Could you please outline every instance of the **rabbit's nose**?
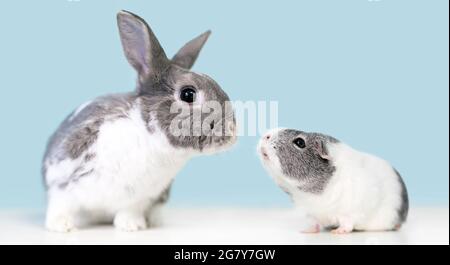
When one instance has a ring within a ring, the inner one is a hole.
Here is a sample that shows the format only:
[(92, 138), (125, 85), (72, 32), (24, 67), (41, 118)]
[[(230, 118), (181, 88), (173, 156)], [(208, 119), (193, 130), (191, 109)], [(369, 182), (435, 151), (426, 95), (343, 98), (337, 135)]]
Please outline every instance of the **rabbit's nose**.
[(233, 136), (236, 134), (236, 127), (234, 123), (235, 122), (228, 122), (226, 126), (226, 131), (228, 135)]

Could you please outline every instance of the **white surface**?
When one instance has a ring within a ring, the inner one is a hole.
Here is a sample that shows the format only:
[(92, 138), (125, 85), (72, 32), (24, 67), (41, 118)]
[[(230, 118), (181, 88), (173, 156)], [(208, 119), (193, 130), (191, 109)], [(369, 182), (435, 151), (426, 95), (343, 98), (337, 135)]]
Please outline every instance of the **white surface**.
[(146, 244), (449, 244), (449, 212), (448, 208), (417, 208), (411, 209), (408, 221), (398, 232), (359, 232), (346, 235), (335, 235), (328, 232), (322, 232), (318, 234), (303, 234), (299, 232), (301, 220), (296, 213), (289, 209), (167, 209), (165, 215), (165, 221), (162, 227), (136, 232), (121, 232), (116, 230), (111, 226), (102, 226), (90, 227), (66, 234), (46, 232), (43, 225), (44, 219), (44, 213), (25, 211), (0, 211), (0, 244)]

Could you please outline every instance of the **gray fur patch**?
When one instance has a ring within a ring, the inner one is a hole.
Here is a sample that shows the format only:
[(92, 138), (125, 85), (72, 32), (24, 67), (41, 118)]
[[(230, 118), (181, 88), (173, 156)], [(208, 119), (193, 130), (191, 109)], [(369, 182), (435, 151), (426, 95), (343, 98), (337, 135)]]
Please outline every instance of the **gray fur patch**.
[(59, 189), (65, 189), (69, 184), (77, 182), (82, 178), (91, 174), (94, 172), (94, 169), (85, 170), (84, 167), (80, 166), (81, 167), (76, 168), (67, 181), (58, 184)]
[(82, 127), (75, 131), (66, 139), (65, 143), (64, 148), (71, 159), (76, 159), (95, 142), (97, 138), (100, 126), (102, 125), (104, 121), (102, 117), (97, 117), (99, 118), (94, 119), (89, 122), (85, 123)]
[(401, 186), (401, 204), (398, 210), (397, 209), (398, 215), (398, 225), (400, 225), (406, 221), (409, 210), (409, 200), (406, 186), (399, 172), (395, 169), (394, 170), (395, 172), (398, 177), (398, 180)]
[(74, 111), (64, 120), (55, 133), (50, 137), (44, 159), (49, 158), (59, 161), (67, 158), (76, 159), (96, 141), (98, 135), (99, 129), (104, 122), (116, 120), (122, 118), (127, 118), (128, 112), (136, 98), (135, 93), (129, 93), (125, 94), (117, 94), (100, 97), (95, 100), (84, 108), (74, 116)]
[(95, 156), (96, 155), (92, 153), (88, 153), (86, 154), (85, 154), (84, 158), (84, 162), (88, 162), (92, 160)]
[[(318, 133), (308, 133), (290, 129), (286, 129), (280, 131), (273, 141), (281, 166), (284, 175), (299, 181), (299, 185), (298, 188), (303, 191), (315, 194), (320, 194), (325, 188), (329, 180), (335, 171), (335, 167), (331, 161), (324, 159), (318, 154), (314, 143), (319, 142), (325, 146), (329, 143), (335, 143), (339, 141), (334, 138)], [(299, 137), (302, 137), (305, 141), (306, 145), (305, 148), (301, 149), (295, 146), (293, 142)]]

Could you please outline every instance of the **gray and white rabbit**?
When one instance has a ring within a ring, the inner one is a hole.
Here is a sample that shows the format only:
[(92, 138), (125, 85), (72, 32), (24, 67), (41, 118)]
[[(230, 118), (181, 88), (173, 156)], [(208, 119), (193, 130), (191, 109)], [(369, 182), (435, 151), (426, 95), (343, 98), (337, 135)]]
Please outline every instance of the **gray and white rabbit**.
[[(133, 92), (103, 96), (83, 104), (66, 118), (49, 140), (43, 163), (43, 171), (48, 201), (46, 217), (46, 228), (52, 231), (67, 232), (76, 228), (82, 222), (113, 222), (116, 228), (127, 231), (134, 231), (147, 228), (156, 222), (159, 208), (167, 201), (171, 184), (176, 174), (193, 156), (205, 153), (212, 153), (229, 148), (236, 140), (234, 111), (229, 109), (207, 123), (211, 130), (222, 130), (223, 134), (208, 134), (203, 132), (198, 135), (173, 134), (171, 125), (173, 121), (186, 122), (195, 130), (203, 124), (193, 122), (193, 110), (201, 109), (207, 101), (219, 102), (223, 107), (229, 100), (227, 95), (214, 80), (207, 76), (189, 71), (210, 34), (209, 31), (188, 42), (171, 60), (167, 58), (165, 53), (153, 32), (143, 19), (127, 11), (120, 11), (117, 16), (119, 32), (123, 48), (128, 61), (138, 73), (137, 89)], [(184, 116), (170, 110), (173, 106), (186, 107), (191, 111)]]
[(398, 229), (406, 221), (409, 205), (406, 187), (400, 175), (387, 161), (369, 154), (358, 151), (330, 136), (318, 133), (312, 133), (291, 129), (273, 129), (261, 138), (257, 149), (263, 165), (276, 182), (285, 192), (289, 194), (296, 205), (307, 213), (311, 222), (304, 232), (319, 232), (322, 227), (327, 228), (334, 227), (333, 233), (348, 233), (354, 230), (389, 230)]

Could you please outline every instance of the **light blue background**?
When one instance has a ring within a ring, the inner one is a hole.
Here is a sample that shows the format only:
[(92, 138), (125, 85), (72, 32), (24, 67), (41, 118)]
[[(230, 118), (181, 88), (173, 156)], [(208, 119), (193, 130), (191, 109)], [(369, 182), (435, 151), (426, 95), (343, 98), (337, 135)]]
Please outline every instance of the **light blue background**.
[[(413, 205), (433, 204), (448, 205), (449, 170), (448, 75), (448, 1), (355, 0), (351, 1), (191, 1), (150, 1), (50, 0), (46, 1), (0, 1), (0, 78), (1, 98), (0, 207), (44, 207), (45, 199), (40, 173), (40, 163), (47, 138), (67, 114), (84, 101), (106, 93), (134, 90), (135, 74), (123, 56), (116, 27), (115, 15), (118, 10), (125, 9), (135, 12), (147, 20), (170, 56), (186, 41), (207, 29), (214, 31), (194, 68), (215, 78), (234, 100), (279, 100), (279, 125), (328, 133), (359, 149), (376, 154), (390, 161), (404, 176)], [(170, 204), (178, 206), (289, 206), (290, 202), (263, 170), (255, 152), (257, 137), (243, 137), (232, 151), (215, 156), (198, 158), (190, 162), (176, 179)]]

